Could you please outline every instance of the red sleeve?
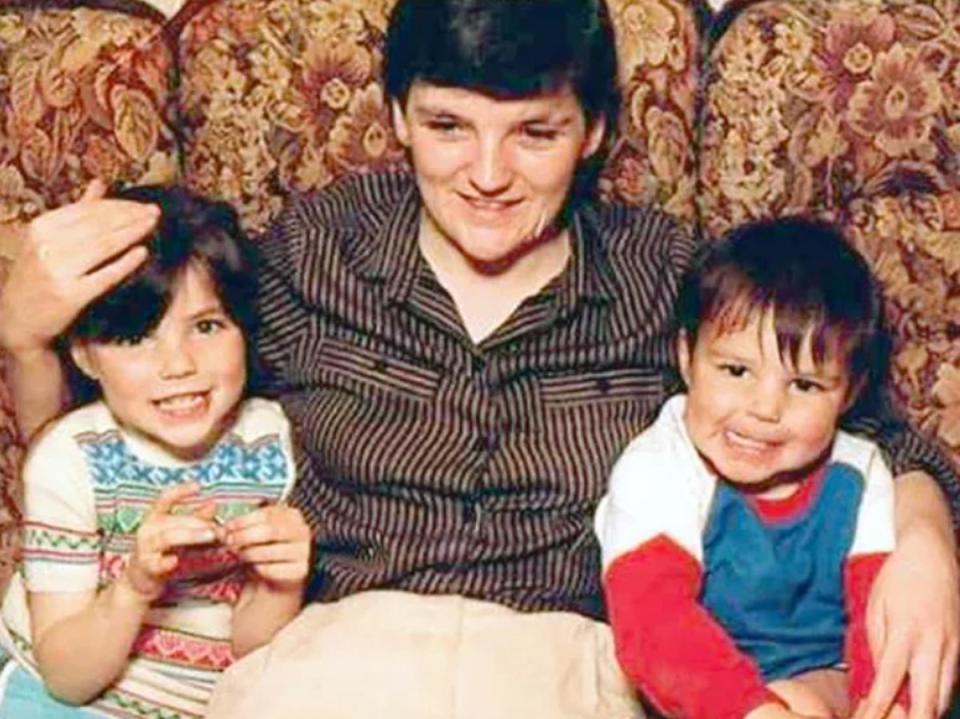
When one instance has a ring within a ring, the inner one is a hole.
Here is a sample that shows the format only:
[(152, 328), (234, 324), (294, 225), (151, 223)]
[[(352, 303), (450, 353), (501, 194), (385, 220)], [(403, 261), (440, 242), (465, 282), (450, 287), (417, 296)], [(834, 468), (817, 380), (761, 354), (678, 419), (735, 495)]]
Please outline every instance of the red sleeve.
[(740, 719), (763, 703), (782, 703), (766, 686), (754, 662), (738, 650), (730, 637), (698, 602), (702, 580), (702, 567), (687, 551), (663, 535), (659, 535), (634, 550), (617, 558), (604, 573), (605, 593), (618, 659), (627, 677), (664, 714), (683, 718)]
[[(847, 623), (845, 647), (845, 659), (849, 668), (849, 691), (853, 707), (869, 693), (875, 674), (875, 668), (867, 637), (866, 622), (866, 609), (871, 589), (884, 562), (889, 555), (885, 553), (873, 553), (849, 557), (845, 567), (845, 584)], [(908, 709), (908, 697), (906, 681), (895, 699), (903, 707)]]

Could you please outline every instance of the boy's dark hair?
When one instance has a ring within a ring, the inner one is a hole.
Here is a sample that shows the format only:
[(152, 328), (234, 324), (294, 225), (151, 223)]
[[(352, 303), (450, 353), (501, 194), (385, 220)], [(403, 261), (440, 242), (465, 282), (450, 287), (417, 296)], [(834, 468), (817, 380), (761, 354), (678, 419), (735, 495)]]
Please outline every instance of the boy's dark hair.
[(705, 245), (681, 287), (676, 320), (692, 345), (700, 328), (706, 322), (717, 323), (721, 330), (736, 329), (757, 316), (772, 311), (779, 350), (795, 366), (805, 338), (810, 334), (814, 362), (822, 362), (829, 353), (839, 351), (849, 373), (853, 387), (860, 385), (872, 395), (883, 391), (888, 377), (891, 344), (884, 320), (882, 295), (865, 260), (832, 225), (800, 216), (754, 222), (735, 229), (722, 239)]
[(161, 213), (154, 231), (144, 242), (149, 252), (147, 260), (125, 280), (86, 307), (64, 334), (64, 342), (81, 341), (105, 343), (136, 339), (148, 334), (160, 323), (171, 302), (176, 284), (185, 269), (195, 263), (204, 268), (224, 309), (241, 330), (246, 340), (249, 378), (257, 367), (251, 352), (257, 327), (256, 298), (256, 254), (240, 226), (236, 213), (228, 204), (206, 199), (177, 186), (137, 186), (110, 193), (110, 197), (157, 205)]
[[(384, 77), (387, 94), (404, 106), (411, 86), (418, 79), (437, 85), (474, 90), (494, 98), (521, 98), (553, 91), (569, 85), (583, 107), (588, 123), (604, 117), (608, 136), (615, 130), (620, 104), (615, 38), (605, 0), (399, 0), (390, 16), (386, 40)], [(588, 162), (591, 181), (604, 153), (597, 153), (595, 162)]]

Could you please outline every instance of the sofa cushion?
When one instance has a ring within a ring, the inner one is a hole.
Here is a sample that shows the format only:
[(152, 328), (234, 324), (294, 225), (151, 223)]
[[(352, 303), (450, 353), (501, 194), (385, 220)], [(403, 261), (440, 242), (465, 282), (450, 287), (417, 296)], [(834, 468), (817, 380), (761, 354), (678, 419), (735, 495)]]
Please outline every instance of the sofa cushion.
[(55, 10), (50, 3), (11, 2), (0, 9), (0, 69), (6, 81), (0, 89), (0, 222), (26, 219), (76, 198), (91, 177), (136, 182), (169, 180), (176, 168), (175, 134), (170, 122), (172, 106), (172, 54), (164, 39), (162, 19), (146, 7), (130, 2), (130, 13), (88, 5)]

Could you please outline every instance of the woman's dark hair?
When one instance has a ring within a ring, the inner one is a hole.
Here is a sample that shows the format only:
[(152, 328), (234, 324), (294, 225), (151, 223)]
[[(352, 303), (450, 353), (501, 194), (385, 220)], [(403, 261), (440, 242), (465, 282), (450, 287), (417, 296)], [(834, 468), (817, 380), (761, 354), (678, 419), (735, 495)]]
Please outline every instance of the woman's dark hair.
[[(157, 205), (161, 214), (154, 231), (145, 241), (149, 254), (147, 260), (121, 283), (86, 307), (64, 334), (64, 342), (80, 341), (108, 343), (137, 339), (152, 332), (163, 318), (172, 300), (177, 283), (188, 266), (200, 266), (207, 272), (215, 292), (226, 312), (241, 330), (246, 340), (248, 358), (248, 388), (256, 367), (252, 349), (257, 328), (256, 297), (256, 254), (240, 226), (236, 213), (228, 204), (206, 199), (177, 186), (136, 186), (111, 193), (110, 197)], [(81, 396), (89, 394), (88, 387), (79, 387)]]
[(886, 389), (892, 343), (884, 321), (882, 296), (866, 262), (832, 225), (800, 216), (755, 222), (738, 227), (721, 240), (706, 243), (682, 285), (678, 302), (677, 320), (692, 346), (703, 323), (715, 323), (721, 331), (739, 329), (758, 316), (771, 312), (779, 351), (796, 365), (805, 339), (810, 335), (813, 360), (819, 363), (835, 351), (845, 363), (854, 387), (860, 384), (875, 399)]
[[(615, 38), (605, 0), (399, 0), (391, 13), (387, 33), (384, 77), (388, 96), (405, 105), (410, 86), (419, 79), (437, 85), (474, 90), (494, 98), (514, 99), (551, 92), (569, 85), (583, 107), (588, 123), (605, 118), (607, 137), (615, 130), (620, 104)], [(602, 151), (587, 163), (591, 183), (602, 161)]]

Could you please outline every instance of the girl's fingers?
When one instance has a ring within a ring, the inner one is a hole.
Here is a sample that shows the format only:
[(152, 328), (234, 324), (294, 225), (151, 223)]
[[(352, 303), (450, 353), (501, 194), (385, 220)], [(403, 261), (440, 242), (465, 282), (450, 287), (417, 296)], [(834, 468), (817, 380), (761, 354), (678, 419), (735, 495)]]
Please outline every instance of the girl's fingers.
[(198, 493), (200, 489), (199, 485), (193, 481), (171, 486), (160, 493), (154, 501), (149, 512), (151, 514), (169, 514), (173, 507), (185, 499)]

